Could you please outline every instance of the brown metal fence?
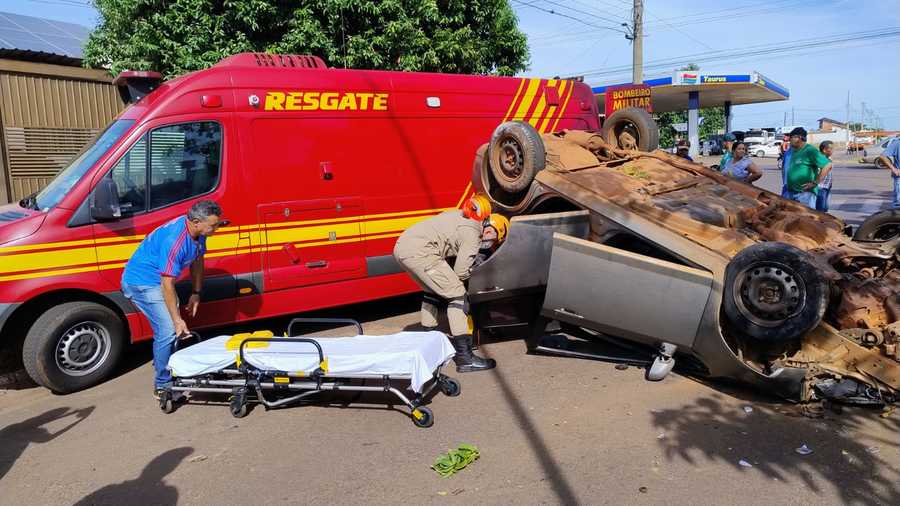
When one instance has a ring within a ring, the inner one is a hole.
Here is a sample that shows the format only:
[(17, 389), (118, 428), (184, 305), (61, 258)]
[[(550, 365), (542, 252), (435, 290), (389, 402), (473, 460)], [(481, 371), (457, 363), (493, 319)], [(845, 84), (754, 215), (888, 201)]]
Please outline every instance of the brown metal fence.
[[(61, 67), (62, 74), (85, 74), (77, 77), (48, 75), (55, 66), (37, 64), (33, 66), (48, 74), (43, 75), (7, 71), (0, 65), (0, 123), (3, 174), (0, 182), (0, 203), (16, 201), (42, 188), (82, 150), (85, 145), (122, 110), (123, 105), (116, 89), (101, 72)], [(28, 70), (27, 63), (16, 62), (15, 70)]]

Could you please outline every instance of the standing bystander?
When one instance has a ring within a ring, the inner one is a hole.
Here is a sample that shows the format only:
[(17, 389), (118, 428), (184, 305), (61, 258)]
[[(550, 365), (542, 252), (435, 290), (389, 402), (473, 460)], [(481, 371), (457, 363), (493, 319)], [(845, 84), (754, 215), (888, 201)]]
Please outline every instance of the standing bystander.
[(892, 177), (893, 197), (892, 207), (896, 209), (900, 207), (900, 135), (892, 139), (878, 158), (890, 169)]
[(815, 210), (819, 183), (831, 170), (833, 164), (815, 147), (806, 143), (807, 133), (803, 127), (798, 127), (790, 132), (791, 144), (791, 155), (786, 176), (787, 198), (801, 203)]
[[(816, 210), (823, 212), (828, 212), (828, 203), (831, 190), (833, 173), (829, 170), (825, 176), (821, 180), (821, 182), (818, 187), (818, 193), (816, 203)], [(832, 158), (834, 147), (834, 142), (827, 140), (820, 143), (818, 150), (830, 160)]]

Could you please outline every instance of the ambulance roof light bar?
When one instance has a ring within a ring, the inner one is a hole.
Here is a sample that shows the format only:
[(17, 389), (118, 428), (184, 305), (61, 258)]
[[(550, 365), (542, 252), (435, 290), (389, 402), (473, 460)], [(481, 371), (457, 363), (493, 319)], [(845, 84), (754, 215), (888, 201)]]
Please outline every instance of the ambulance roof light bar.
[(129, 70), (121, 72), (113, 81), (113, 84), (117, 87), (123, 101), (127, 104), (135, 103), (158, 87), (163, 81), (162, 74), (154, 71), (144, 71)]

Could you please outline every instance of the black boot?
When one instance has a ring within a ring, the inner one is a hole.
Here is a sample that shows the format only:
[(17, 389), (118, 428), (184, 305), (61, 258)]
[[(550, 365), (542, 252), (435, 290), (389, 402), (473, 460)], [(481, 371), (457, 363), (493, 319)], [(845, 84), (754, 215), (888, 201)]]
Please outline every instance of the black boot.
[(453, 336), (450, 338), (456, 352), (454, 359), (457, 372), (461, 373), (482, 371), (492, 369), (496, 367), (496, 361), (493, 359), (485, 359), (474, 354), (472, 350), (473, 340), (471, 333), (457, 336)]

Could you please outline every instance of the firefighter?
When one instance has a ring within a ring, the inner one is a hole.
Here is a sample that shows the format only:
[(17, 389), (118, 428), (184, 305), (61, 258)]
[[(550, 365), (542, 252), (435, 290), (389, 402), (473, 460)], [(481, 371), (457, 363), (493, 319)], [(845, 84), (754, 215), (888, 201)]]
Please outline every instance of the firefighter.
[(504, 216), (499, 214), (493, 213), (484, 227), (480, 249), (475, 261), (473, 264), (473, 268), (485, 262), (499, 247), (505, 239), (510, 225), (509, 220)]
[[(395, 258), (425, 292), (421, 309), (421, 325), (427, 329), (434, 329), (437, 325), (438, 308), (446, 303), (452, 343), (456, 351), (454, 361), (460, 373), (493, 369), (496, 365), (495, 360), (482, 358), (472, 353), (473, 338), (469, 328), (465, 305), (466, 289), (463, 282), (469, 277), (471, 269), (483, 243), (486, 228), (496, 235), (492, 227), (486, 227), (491, 215), (490, 201), (483, 195), (478, 194), (467, 200), (462, 210), (453, 209), (417, 223), (402, 233), (398, 239), (393, 252)], [(447, 261), (449, 257), (457, 257), (452, 268)]]

